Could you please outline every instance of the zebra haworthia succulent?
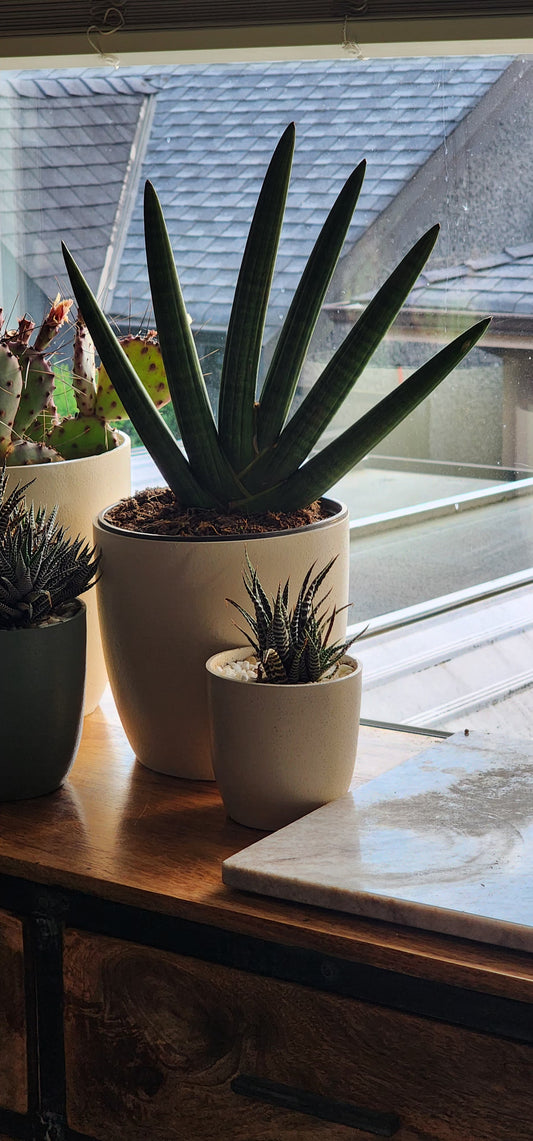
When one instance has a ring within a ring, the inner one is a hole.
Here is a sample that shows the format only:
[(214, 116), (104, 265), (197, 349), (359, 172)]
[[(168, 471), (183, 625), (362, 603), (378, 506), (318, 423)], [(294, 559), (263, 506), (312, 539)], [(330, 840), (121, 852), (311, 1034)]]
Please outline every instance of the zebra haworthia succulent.
[(61, 612), (65, 604), (72, 602), (93, 585), (98, 571), (99, 555), (79, 538), (69, 539), (56, 522), (57, 507), (47, 516), (44, 508), (34, 509), (33, 504), (27, 506), (25, 496), (29, 484), (17, 487), (8, 495), (6, 491), (7, 477), (5, 469), (0, 472), (0, 629), (16, 629), (39, 625)]
[(259, 580), (258, 574), (248, 558), (243, 578), (244, 584), (253, 605), (253, 615), (232, 599), (225, 600), (237, 609), (247, 623), (251, 634), (238, 627), (248, 639), (258, 660), (257, 681), (273, 684), (303, 684), (317, 682), (325, 677), (333, 676), (338, 665), (360, 633), (342, 642), (329, 643), (337, 612), (335, 607), (329, 612), (324, 608), (328, 595), (316, 602), (316, 595), (334, 563), (335, 557), (313, 576), (314, 565), (310, 567), (305, 576), (293, 608), (289, 610), (289, 582), (279, 586), (276, 596), (269, 600)]

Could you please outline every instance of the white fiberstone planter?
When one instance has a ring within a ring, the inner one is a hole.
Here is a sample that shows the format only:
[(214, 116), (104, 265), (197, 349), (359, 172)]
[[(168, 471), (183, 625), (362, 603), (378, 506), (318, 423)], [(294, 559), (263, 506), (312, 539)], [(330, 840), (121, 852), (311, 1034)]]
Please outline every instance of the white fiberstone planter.
[(250, 647), (224, 651), (211, 657), (206, 664), (208, 695), (215, 775), (228, 815), (242, 825), (269, 830), (277, 829), (346, 793), (351, 781), (355, 763), (360, 715), (362, 671), (359, 663), (346, 654), (342, 662), (353, 666), (352, 671), (314, 683), (278, 685), (241, 680), (221, 672), (228, 663), (244, 660), (250, 653)]
[[(137, 758), (147, 767), (173, 776), (192, 779), (213, 779), (209, 734), (205, 672), (206, 658), (236, 641), (235, 611), (224, 603), (227, 596), (245, 604), (247, 599), (242, 581), (246, 549), (266, 590), (275, 593), (280, 580), (301, 581), (313, 561), (321, 568), (333, 555), (339, 555), (330, 573), (331, 603), (341, 607), (348, 603), (349, 551), (349, 520), (346, 506), (330, 500), (331, 516), (299, 529), (244, 536), (187, 538), (139, 534), (109, 524), (103, 511), (95, 525), (94, 539), (102, 551), (102, 576), (97, 586), (101, 628), (109, 678), (122, 724)], [(336, 618), (335, 636), (342, 639), (346, 625), (346, 610)]]
[[(131, 488), (130, 459), (131, 450), (129, 437), (121, 434), (121, 442), (118, 447), (96, 456), (57, 462), (7, 468), (9, 489), (18, 483), (23, 484), (33, 481), (27, 493), (27, 499), (50, 510), (57, 502), (59, 506), (58, 520), (69, 532), (71, 537), (82, 536), (92, 545), (92, 527), (95, 516), (107, 503), (129, 496)], [(107, 677), (99, 630), (96, 590), (92, 589), (83, 596), (87, 611), (87, 670), (85, 700), (85, 714), (92, 712), (99, 703), (107, 682)]]

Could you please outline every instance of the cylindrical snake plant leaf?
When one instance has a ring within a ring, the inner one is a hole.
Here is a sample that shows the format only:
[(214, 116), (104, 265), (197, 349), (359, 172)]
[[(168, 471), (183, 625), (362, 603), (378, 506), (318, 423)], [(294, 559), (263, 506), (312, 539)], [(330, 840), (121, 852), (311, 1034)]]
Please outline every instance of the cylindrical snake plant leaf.
[(200, 485), (195, 478), (174, 437), (159, 413), (121, 347), (115, 334), (108, 322), (78, 266), (66, 246), (62, 245), (66, 266), (76, 299), (101, 359), (109, 375), (113, 377), (113, 383), (120, 398), (141, 436), (143, 442), (177, 499), (190, 506), (206, 507), (213, 506), (213, 498)]
[(369, 452), (433, 391), (470, 351), (482, 336), (490, 322), (489, 317), (472, 326), (444, 348), (385, 397), (354, 424), (283, 482), (247, 502), (247, 511), (258, 512), (268, 509), (280, 511), (289, 511), (314, 501), (326, 492)]
[(215, 499), (221, 502), (227, 501), (237, 493), (238, 485), (220, 447), (215, 423), (182, 294), (167, 230), (158, 196), (152, 184), (148, 181), (145, 186), (144, 207), (145, 240), (147, 261), (155, 321), (168, 383), (179, 429), (191, 469), (201, 485), (212, 490)]
[(284, 429), (277, 444), (256, 463), (247, 480), (247, 486), (256, 490), (286, 479), (302, 464), (345, 399), (385, 335), (416, 281), (432, 250), (440, 230), (437, 224), (419, 239), (380, 288)]
[(250, 228), (237, 283), (229, 323), (222, 367), (218, 411), (218, 427), (221, 446), (235, 471), (239, 472), (250, 464), (254, 457), (255, 411), (256, 389), (264, 326), (289, 184), (295, 137), (295, 125), (291, 122), (282, 135), (267, 169)]
[(366, 164), (364, 159), (357, 167), (345, 184), (331, 210), (310, 255), (282, 328), (261, 392), (257, 425), (258, 448), (260, 452), (274, 443), (282, 429), (290, 409), (311, 337), (344, 242), (365, 176)]

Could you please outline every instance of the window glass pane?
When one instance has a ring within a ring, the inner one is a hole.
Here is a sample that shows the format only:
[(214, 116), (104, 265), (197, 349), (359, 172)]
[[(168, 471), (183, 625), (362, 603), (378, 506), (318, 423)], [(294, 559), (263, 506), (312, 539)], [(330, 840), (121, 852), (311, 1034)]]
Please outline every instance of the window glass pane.
[[(58, 291), (69, 294), (59, 246), (63, 237), (123, 334), (153, 327), (142, 235), (142, 186), (150, 176), (162, 200), (185, 296), (215, 411), (225, 331), (246, 234), (266, 164), (286, 123), (296, 121), (297, 140), (292, 182), (264, 340), (264, 371), (295, 287), (330, 205), (353, 167), (365, 156), (368, 166), (363, 190), (295, 396), (299, 403), (382, 282), (417, 238), (437, 220), (441, 226), (438, 245), (396, 322), (319, 444), (327, 443), (480, 315), (495, 315), (486, 339), (422, 406), (334, 489), (351, 506), (353, 621), (371, 619), (526, 570), (533, 565), (533, 532), (528, 488), (532, 472), (533, 233), (531, 195), (533, 164), (533, 61), (509, 56), (312, 61), (1, 73), (2, 184), (0, 191), (0, 296), (8, 328), (25, 312), (38, 322)], [(136, 485), (159, 481), (146, 458), (136, 452), (134, 463)], [(56, 362), (68, 371), (71, 350), (65, 333)]]

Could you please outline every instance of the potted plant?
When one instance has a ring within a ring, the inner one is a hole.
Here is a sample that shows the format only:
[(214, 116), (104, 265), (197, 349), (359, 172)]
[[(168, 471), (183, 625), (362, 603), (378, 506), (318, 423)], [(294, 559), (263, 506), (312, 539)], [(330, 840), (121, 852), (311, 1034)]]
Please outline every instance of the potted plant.
[[(67, 376), (55, 371), (49, 354), (63, 350), (62, 335), (73, 301), (57, 297), (37, 332), (33, 321), (23, 316), (14, 330), (4, 330), (0, 339), (0, 462), (8, 467), (8, 487), (15, 487), (24, 476), (22, 469), (32, 465), (34, 499), (49, 510), (59, 503), (59, 522), (72, 533), (92, 541), (92, 520), (103, 505), (130, 493), (130, 440), (111, 425), (127, 417), (103, 367), (96, 368), (93, 343), (80, 315), (75, 322), (72, 369)], [(170, 399), (159, 348), (152, 337), (122, 337), (122, 348), (160, 407)], [(96, 596), (90, 595), (87, 605), (88, 656), (85, 711), (90, 713), (99, 702), (107, 680), (98, 624)], [(68, 406), (64, 414), (59, 413), (55, 399)]]
[[(235, 293), (223, 361), (217, 422), (213, 414), (192, 336), (160, 204), (151, 182), (145, 186), (145, 240), (154, 314), (182, 445), (174, 438), (143, 389), (73, 258), (64, 246), (64, 256), (73, 289), (99, 353), (123, 403), (169, 488), (157, 494), (151, 491), (100, 515), (95, 532), (104, 558), (99, 603), (108, 672), (121, 719), (138, 758), (147, 766), (179, 776), (212, 777), (207, 726), (204, 667), (207, 656), (229, 644), (232, 626), (216, 604), (217, 595), (229, 593), (249, 545), (267, 589), (272, 591), (281, 577), (301, 578), (312, 561), (322, 566), (334, 551), (340, 553), (332, 573), (332, 591), (339, 608), (348, 600), (348, 520), (345, 506), (324, 498), (325, 492), (363, 457), (430, 393), (478, 341), (488, 322), (482, 320), (453, 341), (323, 450), (308, 458), (321, 435), (371, 357), (409, 293), (437, 238), (437, 225), (419, 239), (378, 292), (294, 414), (289, 415), (303, 361), (350, 222), (364, 176), (365, 164), (361, 163), (349, 179), (327, 217), (289, 309), (258, 398), (256, 392), (263, 328), (292, 164), (294, 124), (282, 136), (267, 171), (252, 222)], [(337, 621), (337, 636), (342, 636), (342, 616)]]
[(346, 653), (356, 638), (336, 643), (330, 641), (335, 618), (335, 606), (328, 612), (317, 594), (335, 562), (334, 558), (313, 576), (313, 566), (306, 573), (293, 608), (289, 609), (289, 581), (269, 600), (249, 559), (242, 580), (253, 605), (253, 615), (234, 600), (229, 600), (247, 621), (250, 647), (227, 650), (210, 657), (206, 664), (214, 772), (228, 815), (241, 824), (268, 830), (277, 829), (346, 792), (352, 778), (356, 755), (361, 697), (361, 664)]
[(0, 800), (13, 800), (37, 796), (53, 791), (64, 779), (76, 755), (82, 724), (86, 653), (86, 606), (78, 597), (94, 583), (99, 557), (79, 538), (70, 541), (57, 523), (57, 508), (47, 515), (46, 509), (26, 505), (24, 494), (28, 486), (17, 487), (8, 494), (6, 474), (3, 470), (0, 474), (0, 657), (3, 663), (1, 694), (2, 747), (0, 751)]

